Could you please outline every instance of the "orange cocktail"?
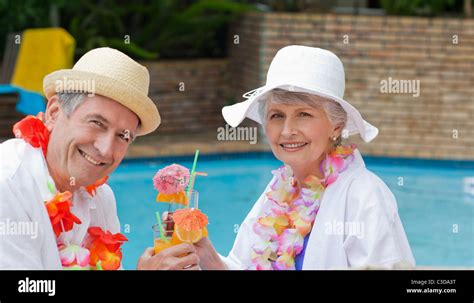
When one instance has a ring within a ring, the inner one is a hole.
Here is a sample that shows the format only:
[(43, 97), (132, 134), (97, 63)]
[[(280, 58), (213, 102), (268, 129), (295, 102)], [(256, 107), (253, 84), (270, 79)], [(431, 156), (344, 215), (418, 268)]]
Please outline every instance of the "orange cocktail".
[(174, 245), (171, 241), (171, 239), (169, 239), (163, 240), (159, 238), (155, 238), (154, 243), (154, 254), (157, 254), (163, 250), (168, 248)]
[(161, 217), (158, 212), (157, 215), (159, 217), (157, 221), (160, 221), (161, 227), (157, 224), (153, 225), (154, 237), (154, 252), (156, 254), (167, 248), (183, 243), (187, 243), (192, 244), (197, 242), (203, 237), (207, 237), (208, 233), (206, 226), (207, 224), (207, 216), (197, 209), (198, 201), (198, 192), (194, 190), (189, 193), (188, 205), (177, 203), (168, 203), (168, 210), (161, 213)]
[(152, 227), (154, 234), (154, 254), (157, 254), (163, 250), (175, 245), (179, 244), (179, 242), (173, 240), (171, 236), (172, 232), (164, 230), (160, 230), (160, 228), (158, 224), (156, 224), (152, 226)]

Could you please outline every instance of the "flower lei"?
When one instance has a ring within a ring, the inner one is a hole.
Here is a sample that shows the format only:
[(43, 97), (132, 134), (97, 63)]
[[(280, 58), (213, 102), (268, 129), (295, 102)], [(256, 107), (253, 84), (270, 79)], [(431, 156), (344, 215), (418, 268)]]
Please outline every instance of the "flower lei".
[[(61, 262), (64, 269), (82, 269), (115, 270), (119, 268), (121, 263), (122, 258), (121, 245), (128, 239), (120, 233), (112, 234), (108, 231), (104, 231), (99, 227), (92, 227), (88, 228), (88, 234), (82, 245), (68, 244), (61, 243), (59, 237), (62, 232), (67, 232), (73, 229), (73, 224), (81, 224), (81, 220), (71, 213), (70, 208), (72, 205), (72, 195), (69, 191), (59, 192), (53, 183), (49, 181), (47, 182), (48, 190), (55, 196), (50, 200), (45, 202), (45, 206), (49, 216), (58, 244), (58, 248)], [(49, 140), (49, 132), (43, 121), (43, 113), (39, 113), (37, 117), (29, 115), (14, 125), (13, 130), (15, 137), (20, 138), (31, 145), (36, 148), (41, 148), (45, 159)], [(107, 176), (84, 188), (91, 197), (95, 196), (97, 187), (103, 185), (109, 177)]]
[(326, 157), (319, 165), (325, 179), (321, 180), (315, 176), (308, 176), (303, 182), (301, 191), (299, 191), (293, 178), (293, 173), (289, 167), (283, 166), (271, 172), (275, 178), (270, 186), (270, 190), (266, 195), (272, 206), (254, 223), (253, 230), (259, 237), (259, 241), (252, 247), (252, 264), (249, 269), (266, 270), (295, 270), (295, 258), (303, 249), (305, 236), (309, 234), (319, 209), (323, 193), (328, 186), (336, 181), (339, 174), (344, 171), (354, 158), (355, 145), (339, 146)]

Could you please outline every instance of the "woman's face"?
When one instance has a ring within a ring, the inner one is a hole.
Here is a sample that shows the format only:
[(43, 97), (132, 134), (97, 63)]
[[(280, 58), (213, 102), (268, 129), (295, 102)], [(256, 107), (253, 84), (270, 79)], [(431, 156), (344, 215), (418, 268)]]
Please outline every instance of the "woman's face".
[(318, 109), (302, 104), (289, 105), (281, 104), (268, 100), (266, 111), (266, 123), (265, 127), (267, 139), (276, 158), (290, 166), (296, 174), (298, 170), (319, 175), (319, 163), (324, 155), (329, 151), (331, 144), (330, 138), (337, 134), (323, 109)]

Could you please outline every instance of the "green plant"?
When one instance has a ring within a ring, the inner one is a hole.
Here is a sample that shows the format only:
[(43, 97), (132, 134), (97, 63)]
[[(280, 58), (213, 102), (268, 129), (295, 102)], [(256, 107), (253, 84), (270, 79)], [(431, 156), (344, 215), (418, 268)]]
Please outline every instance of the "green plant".
[[(162, 55), (167, 57), (175, 55), (189, 57), (199, 56), (199, 54), (204, 53), (214, 56), (220, 56), (224, 55), (226, 30), (226, 26), (239, 14), (251, 9), (250, 6), (230, 1), (216, 0), (201, 0), (194, 3), (188, 7), (181, 11), (177, 11), (169, 15), (158, 35), (156, 40), (153, 42), (156, 49), (161, 50)], [(143, 36), (149, 35), (153, 35), (153, 27), (150, 27), (143, 31)]]
[(77, 45), (76, 54), (81, 55), (93, 48), (107, 46), (113, 47), (121, 50), (135, 57), (145, 59), (152, 59), (157, 57), (157, 53), (143, 48), (133, 38), (135, 33), (130, 31), (128, 21), (128, 15), (136, 12), (139, 7), (134, 4), (120, 3), (122, 1), (108, 0), (98, 1), (83, 0), (75, 2), (71, 2), (66, 6), (61, 9), (61, 25), (69, 31), (76, 40)]
[(24, 31), (23, 30), (28, 27), (38, 27), (49, 26), (49, 5), (51, 1), (47, 0), (41, 0), (35, 1), (33, 0), (17, 1), (0, 0), (0, 45), (0, 53), (3, 54), (6, 38), (9, 33)]
[(225, 52), (225, 36), (227, 25), (240, 13), (253, 9), (250, 5), (227, 0), (204, 0), (192, 1), (158, 0), (153, 1), (141, 0), (130, 3), (114, 0), (104, 0), (97, 2), (89, 0), (81, 0), (63, 9), (62, 14), (69, 17), (69, 23), (65, 26), (77, 40), (79, 55), (93, 48), (103, 46), (110, 46), (122, 50), (135, 57), (143, 59), (153, 59), (159, 57), (194, 57), (223, 56)]
[(460, 6), (460, 0), (395, 0), (397, 1), (389, 0), (381, 0), (381, 5), (385, 10), (388, 14), (397, 15), (424, 15), (429, 16), (438, 15), (444, 12), (456, 9)]
[(62, 0), (0, 0), (0, 55), (3, 51), (5, 38), (8, 33), (15, 32), (20, 32), (28, 28), (46, 27), (58, 25), (69, 31), (76, 40), (76, 55), (79, 56), (93, 48), (104, 46), (110, 46), (121, 50), (133, 57), (140, 59), (154, 59), (158, 57), (171, 58), (225, 56), (226, 34), (228, 24), (237, 17), (240, 13), (255, 9), (253, 5), (246, 4), (244, 0), (239, 1), (225, 0), (136, 0), (132, 1), (118, 0), (101, 0), (97, 1), (89, 0), (70, 1)]

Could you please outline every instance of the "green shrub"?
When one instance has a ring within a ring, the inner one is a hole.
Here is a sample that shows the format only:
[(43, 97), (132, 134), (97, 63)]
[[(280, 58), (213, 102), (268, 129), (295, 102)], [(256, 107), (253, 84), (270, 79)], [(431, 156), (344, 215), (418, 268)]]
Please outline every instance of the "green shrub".
[(21, 31), (27, 28), (51, 26), (54, 18), (50, 21), (53, 10), (56, 6), (59, 17), (59, 25), (69, 31), (76, 40), (77, 44), (76, 54), (79, 56), (93, 48), (104, 46), (109, 46), (119, 49), (136, 58), (143, 59), (154, 59), (159, 57), (172, 58), (181, 58), (225, 56), (226, 36), (228, 25), (233, 20), (241, 13), (255, 9), (252, 5), (230, 0), (152, 0), (137, 0), (133, 1), (111, 0), (94, 1), (90, 0), (69, 1), (61, 0), (17, 1), (0, 0), (0, 13), (2, 17), (0, 23), (0, 36), (4, 42), (6, 34), (13, 31)]

